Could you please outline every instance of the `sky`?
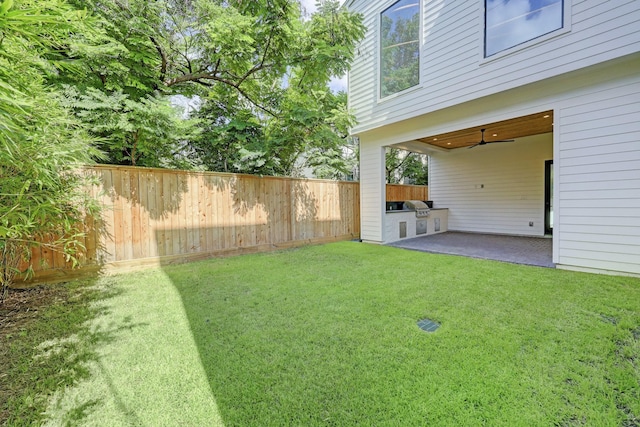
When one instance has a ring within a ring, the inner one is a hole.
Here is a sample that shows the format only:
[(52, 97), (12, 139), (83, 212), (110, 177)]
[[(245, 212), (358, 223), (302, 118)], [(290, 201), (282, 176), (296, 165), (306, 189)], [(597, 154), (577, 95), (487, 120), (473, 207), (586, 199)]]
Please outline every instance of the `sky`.
[[(335, 78), (331, 80), (329, 86), (333, 92), (344, 91), (346, 92), (347, 88), (347, 79), (346, 75), (339, 78)], [(301, 0), (301, 4), (304, 9), (310, 14), (314, 12), (316, 8), (315, 4), (317, 0)], [(340, 0), (340, 4), (344, 4), (345, 0)]]
[(562, 0), (489, 0), (487, 4), (487, 54), (489, 55), (548, 33), (562, 27)]

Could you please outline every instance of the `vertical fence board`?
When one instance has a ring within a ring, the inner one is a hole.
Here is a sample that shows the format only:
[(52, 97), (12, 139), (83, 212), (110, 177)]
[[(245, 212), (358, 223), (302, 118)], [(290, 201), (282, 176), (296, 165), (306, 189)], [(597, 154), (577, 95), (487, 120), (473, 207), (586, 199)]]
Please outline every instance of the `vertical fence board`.
[(113, 238), (114, 244), (112, 257), (114, 262), (115, 261), (123, 260), (122, 255), (124, 251), (124, 222), (123, 203), (121, 195), (122, 193), (122, 172), (119, 170), (114, 170), (112, 176), (113, 180), (112, 184), (113, 192)]
[(184, 194), (184, 202), (182, 206), (183, 210), (183, 217), (185, 218), (186, 244), (185, 251), (188, 253), (192, 252), (196, 249), (194, 219), (195, 207), (197, 207), (197, 201), (194, 207), (194, 193), (197, 195), (194, 191), (191, 175), (186, 175), (184, 179), (187, 190)]
[(153, 200), (151, 193), (155, 194), (154, 188), (149, 188), (149, 172), (145, 171), (141, 171), (138, 175), (138, 190), (139, 194), (138, 199), (138, 213), (140, 220), (140, 231), (139, 235), (140, 241), (139, 245), (140, 247), (140, 253), (143, 258), (151, 257), (150, 245), (152, 241), (150, 233), (150, 213), (152, 208)]
[(131, 244), (132, 258), (137, 259), (143, 257), (141, 233), (142, 235), (142, 224), (141, 211), (140, 207), (142, 195), (140, 187), (140, 171), (131, 171), (129, 175), (130, 200), (131, 218), (130, 224), (131, 236)]
[(165, 246), (165, 235), (164, 226), (167, 216), (164, 205), (165, 180), (163, 174), (159, 173), (154, 173), (155, 189), (155, 205), (153, 208), (153, 217), (154, 219), (153, 226), (150, 232), (155, 238), (155, 241), (157, 256), (164, 256), (166, 253)]
[(158, 203), (156, 198), (157, 196), (157, 180), (155, 175), (149, 172), (145, 172), (145, 180), (147, 191), (146, 195), (147, 199), (146, 217), (147, 223), (143, 235), (147, 240), (145, 245), (148, 256), (153, 257), (158, 257), (158, 252), (157, 237), (154, 231), (157, 227), (157, 209)]
[(114, 215), (114, 205), (115, 199), (113, 185), (113, 170), (103, 169), (97, 171), (99, 176), (100, 182), (102, 186), (102, 190), (98, 189), (99, 196), (98, 201), (103, 207), (101, 220), (99, 230), (101, 234), (100, 239), (101, 244), (99, 244), (101, 250), (98, 256), (98, 262), (111, 262), (115, 261), (115, 247), (114, 226), (115, 222)]
[(136, 174), (136, 170), (125, 170), (122, 176), (122, 194), (121, 198), (123, 211), (123, 229), (124, 233), (123, 252), (121, 256), (122, 260), (134, 259), (133, 254), (133, 248), (134, 244), (133, 239), (133, 221), (138, 219), (133, 217), (133, 207), (135, 203), (134, 194), (131, 187), (132, 181), (132, 175)]
[(256, 214), (257, 231), (256, 244), (260, 245), (268, 243), (267, 237), (268, 231), (266, 226), (267, 222), (266, 211), (267, 204), (271, 193), (270, 183), (265, 179), (261, 179), (258, 183), (257, 196), (258, 202)]
[(204, 190), (206, 185), (206, 177), (202, 175), (201, 179), (196, 180), (197, 184), (198, 202), (198, 229), (199, 233), (198, 240), (199, 250), (205, 252), (209, 251), (208, 236), (208, 226), (207, 222), (209, 215), (210, 205), (208, 205), (205, 196), (206, 194)]
[(223, 227), (224, 223), (224, 216), (222, 208), (222, 190), (223, 181), (221, 177), (217, 176), (209, 176), (210, 180), (209, 196), (212, 200), (212, 215), (214, 215), (209, 225), (212, 229), (212, 236), (214, 240), (211, 250), (223, 250), (224, 231)]
[[(34, 271), (47, 268), (44, 265), (44, 260), (42, 256), (42, 252), (43, 248), (39, 246), (37, 246), (31, 249), (30, 262), (33, 267)], [(19, 266), (20, 271), (24, 271), (28, 268), (29, 264), (28, 262), (24, 261)]]

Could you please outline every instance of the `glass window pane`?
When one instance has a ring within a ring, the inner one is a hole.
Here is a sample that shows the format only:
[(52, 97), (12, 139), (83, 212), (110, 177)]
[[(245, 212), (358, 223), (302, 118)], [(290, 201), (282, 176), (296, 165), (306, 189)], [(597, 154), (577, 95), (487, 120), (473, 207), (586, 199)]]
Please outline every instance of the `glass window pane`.
[(496, 53), (554, 31), (563, 27), (563, 0), (485, 0), (485, 7), (486, 12), (485, 21), (485, 56), (490, 56)]
[(419, 84), (419, 63), (420, 45), (419, 41), (420, 21), (420, 8), (419, 1), (413, 0), (400, 0), (381, 13), (381, 85), (380, 96), (385, 97)]

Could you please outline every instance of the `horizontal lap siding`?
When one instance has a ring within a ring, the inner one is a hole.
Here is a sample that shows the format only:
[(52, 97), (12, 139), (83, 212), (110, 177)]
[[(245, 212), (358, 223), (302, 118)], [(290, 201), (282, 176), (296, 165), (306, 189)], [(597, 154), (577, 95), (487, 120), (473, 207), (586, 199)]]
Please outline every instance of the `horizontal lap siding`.
[(474, 0), (447, 2), (436, 0), (423, 2), (423, 48), (421, 52), (421, 87), (393, 98), (378, 101), (378, 37), (377, 33), (379, 12), (391, 2), (354, 1), (351, 9), (364, 15), (368, 31), (365, 39), (358, 48), (358, 56), (350, 73), (350, 105), (354, 109), (359, 124), (354, 128), (354, 134), (360, 132), (514, 88), (636, 52), (640, 49), (640, 3), (636, 0), (608, 2), (574, 2), (572, 8), (572, 23), (570, 32), (521, 49), (517, 48), (511, 54), (486, 62), (481, 57), (483, 37), (482, 1)]
[(384, 211), (384, 182), (385, 178), (383, 173), (384, 167), (384, 149), (379, 145), (372, 141), (360, 140), (360, 164), (361, 176), (360, 193), (362, 194), (360, 211), (361, 227), (361, 239), (373, 242), (382, 242), (383, 238), (383, 220), (382, 216)]
[(563, 104), (556, 119), (560, 141), (558, 149), (558, 207), (559, 214), (558, 255), (560, 263), (581, 267), (640, 273), (640, 128), (638, 124), (640, 115), (640, 78), (634, 77), (583, 96), (571, 99), (571, 104)]
[[(548, 134), (520, 139), (513, 143), (492, 144), (471, 149), (432, 156), (430, 166), (430, 195), (437, 207), (449, 208), (449, 230), (526, 235), (544, 235), (544, 176), (545, 160), (552, 159), (552, 136)], [(530, 221), (534, 223), (533, 227), (528, 226)]]

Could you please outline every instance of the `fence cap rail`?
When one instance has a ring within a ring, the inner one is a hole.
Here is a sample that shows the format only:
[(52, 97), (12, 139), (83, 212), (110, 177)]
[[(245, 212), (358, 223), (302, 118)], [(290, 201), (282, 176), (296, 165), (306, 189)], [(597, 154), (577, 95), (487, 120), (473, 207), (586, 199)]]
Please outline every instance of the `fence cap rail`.
[(148, 167), (119, 165), (97, 164), (95, 165), (87, 166), (86, 169), (103, 170), (128, 170), (136, 172), (169, 173), (187, 175), (210, 176), (229, 177), (261, 179), (291, 180), (305, 182), (319, 182), (342, 183), (359, 185), (359, 181), (350, 181), (296, 177), (261, 175), (245, 174), (220, 172), (202, 171), (191, 170), (171, 169)]

